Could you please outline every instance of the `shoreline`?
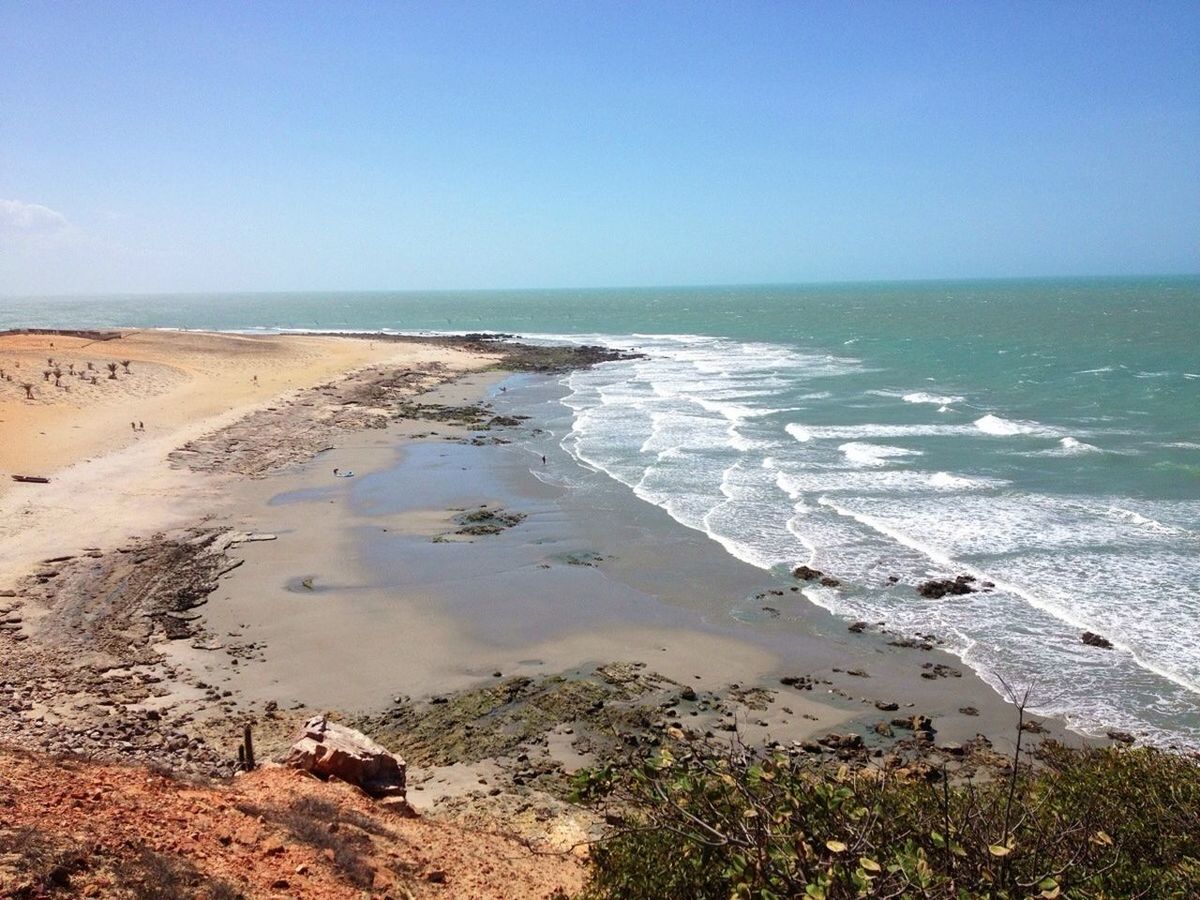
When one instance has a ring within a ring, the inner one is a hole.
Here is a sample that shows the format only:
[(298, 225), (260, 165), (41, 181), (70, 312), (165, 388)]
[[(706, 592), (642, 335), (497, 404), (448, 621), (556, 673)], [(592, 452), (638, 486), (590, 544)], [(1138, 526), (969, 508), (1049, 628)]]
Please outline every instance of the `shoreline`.
[[(555, 678), (592, 681), (614, 663), (633, 668), (637, 693), (652, 696), (661, 712), (683, 705), (682, 725), (704, 735), (737, 729), (746, 739), (803, 752), (823, 752), (814, 739), (839, 728), (863, 758), (884, 755), (913, 735), (912, 717), (933, 719), (926, 746), (953, 754), (980, 734), (1005, 749), (1015, 730), (1015, 709), (948, 653), (889, 645), (891, 636), (866, 629), (859, 633), (799, 595), (799, 585), (735, 560), (707, 538), (578, 466), (554, 445), (541, 446), (556, 471), (574, 467), (575, 487), (550, 485), (531, 471), (532, 447), (548, 440), (537, 413), (554, 399), (553, 381), (494, 371), (497, 358), (407, 339), (388, 346), (421, 353), (431, 372), (402, 384), (372, 363), (206, 418), (62, 471), (41, 493), (54, 499), (40, 512), (30, 496), (23, 514), (42, 527), (1, 534), (7, 567), (0, 589), (41, 560), (84, 552), (79, 561), (144, 554), (130, 538), (204, 526), (233, 531), (204, 601), (174, 616), (201, 629), (187, 640), (153, 640), (164, 670), (151, 681), (134, 672), (116, 692), (136, 717), (177, 709), (178, 731), (196, 762), (227, 754), (231, 735), (212, 723), (247, 715), (262, 725), (267, 749), (280, 742), (302, 709), (335, 709), (367, 720), (443, 697), (517, 680), (537, 685)], [(8, 620), (1, 639), (20, 639), (22, 653), (64, 634), (46, 602), (2, 600)], [(485, 504), (524, 517), (494, 534), (458, 535), (460, 516)], [(26, 699), (27, 687), (16, 689), (17, 722), (70, 723), (51, 695)], [(581, 738), (566, 740), (559, 721), (550, 757), (565, 771), (594, 756)], [(136, 474), (154, 485), (153, 502), (137, 484), (125, 484), (98, 510), (99, 480)], [(305, 443), (321, 404), (334, 411), (330, 426)], [(391, 420), (369, 407), (390, 391)], [(269, 455), (269, 446), (299, 444), (298, 455)], [(1045, 734), (1074, 741), (1056, 721), (1045, 722)], [(331, 479), (332, 467), (355, 470), (353, 479)], [(463, 362), (453, 372), (444, 367), (447, 352)], [(66, 670), (58, 669), (58, 689), (71, 688)], [(744, 619), (730, 617), (730, 597), (736, 598)], [(153, 749), (127, 740), (135, 754)], [(139, 719), (144, 738), (156, 729)], [(64, 494), (77, 498), (74, 517)]]

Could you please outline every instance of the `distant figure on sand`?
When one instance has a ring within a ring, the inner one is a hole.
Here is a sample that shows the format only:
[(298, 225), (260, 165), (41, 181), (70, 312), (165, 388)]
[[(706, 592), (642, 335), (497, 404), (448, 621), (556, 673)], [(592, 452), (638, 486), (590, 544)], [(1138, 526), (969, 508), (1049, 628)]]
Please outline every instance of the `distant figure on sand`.
[(542, 455), (542, 464), (546, 466), (547, 460), (546, 455)]
[(131, 430), (137, 431), (137, 426), (135, 422), (131, 422)]
[(144, 431), (144, 424), (143, 422), (139, 420), (138, 425), (138, 430), (140, 431)]
[(338, 477), (340, 471), (338, 467), (333, 468), (333, 474)]

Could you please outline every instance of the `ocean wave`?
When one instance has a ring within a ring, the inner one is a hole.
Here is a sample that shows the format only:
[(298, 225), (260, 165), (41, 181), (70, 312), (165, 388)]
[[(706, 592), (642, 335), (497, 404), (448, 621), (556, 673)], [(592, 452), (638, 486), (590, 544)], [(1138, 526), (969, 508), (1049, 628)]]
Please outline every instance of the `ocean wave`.
[(785, 426), (785, 431), (797, 441), (803, 443), (810, 442), (813, 438), (812, 433), (803, 426), (796, 423), (791, 423)]
[(1187, 535), (1191, 532), (1161, 522), (1131, 510), (1111, 505), (1107, 510), (1108, 514), (1117, 519), (1147, 530), (1156, 534), (1167, 535)]
[(928, 424), (896, 425), (868, 423), (864, 424), (828, 426), (808, 426), (797, 423), (790, 423), (785, 429), (796, 441), (806, 442), (816, 439), (855, 440), (882, 438), (958, 435), (976, 434), (977, 430), (973, 426)]
[(936, 405), (940, 407), (946, 407), (952, 404), (965, 402), (965, 397), (956, 395), (938, 395), (922, 392), (915, 392), (903, 395), (901, 399), (908, 403), (919, 404), (929, 404)]
[(839, 451), (846, 457), (847, 461), (855, 465), (876, 466), (886, 466), (890, 460), (904, 457), (921, 455), (921, 451), (912, 450), (899, 447), (858, 442), (849, 442), (839, 446)]
[(974, 422), (975, 427), (980, 431), (986, 434), (996, 436), (1035, 435), (1042, 435), (1053, 434), (1052, 430), (1046, 428), (1035, 422), (1012, 421), (993, 414), (987, 414)]
[(982, 488), (990, 488), (1004, 485), (1009, 482), (996, 479), (976, 478), (955, 475), (945, 472), (937, 472), (930, 476), (928, 482), (934, 488), (945, 490), (970, 490)]

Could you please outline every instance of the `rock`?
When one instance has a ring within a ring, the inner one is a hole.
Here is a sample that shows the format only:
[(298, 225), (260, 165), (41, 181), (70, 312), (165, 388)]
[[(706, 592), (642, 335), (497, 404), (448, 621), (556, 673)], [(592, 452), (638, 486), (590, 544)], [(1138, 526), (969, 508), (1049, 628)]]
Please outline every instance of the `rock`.
[(875, 701), (875, 707), (881, 711), (895, 711), (899, 709), (898, 703), (894, 702)]
[(958, 709), (958, 712), (963, 715), (970, 716), (978, 716), (979, 712), (978, 709), (972, 706), (966, 706)]
[(875, 723), (874, 730), (877, 734), (886, 737), (892, 737), (894, 734), (892, 727), (887, 722), (882, 721)]
[(287, 766), (308, 771), (322, 778), (334, 777), (359, 787), (372, 796), (405, 796), (406, 762), (358, 731), (331, 722), (319, 715), (306, 721), (296, 736), (296, 741), (281, 762)]
[(793, 577), (807, 581), (817, 580), (823, 577), (824, 573), (820, 570), (814, 569), (806, 565), (802, 565), (795, 568), (792, 573)]
[(1087, 645), (1103, 649), (1113, 649), (1111, 641), (1095, 633), (1089, 631), (1082, 634), (1081, 638), (1082, 642)]
[(848, 631), (858, 634), (858, 633), (862, 633), (869, 623), (862, 621), (857, 621), (848, 626)]
[(1132, 733), (1113, 729), (1105, 732), (1110, 739), (1123, 744), (1131, 744), (1135, 742), (1135, 737)]
[(952, 579), (933, 579), (918, 585), (917, 590), (922, 597), (933, 599), (939, 599), (948, 595), (964, 595), (976, 592), (972, 584), (976, 581), (975, 577), (967, 574), (961, 574)]
[(685, 701), (692, 702), (697, 700), (697, 693), (691, 686), (685, 686), (680, 693), (680, 698)]
[(824, 576), (819, 579), (819, 583), (823, 586), (830, 587), (838, 587), (841, 585), (841, 581), (836, 578), (828, 576)]
[(933, 735), (937, 730), (933, 727), (932, 720), (926, 716), (918, 714), (911, 718), (909, 727), (915, 732)]

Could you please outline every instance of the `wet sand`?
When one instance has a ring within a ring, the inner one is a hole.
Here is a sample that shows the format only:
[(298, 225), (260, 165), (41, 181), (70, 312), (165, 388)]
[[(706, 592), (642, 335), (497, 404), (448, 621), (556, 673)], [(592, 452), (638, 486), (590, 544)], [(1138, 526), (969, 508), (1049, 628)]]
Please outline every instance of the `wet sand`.
[[(897, 716), (927, 715), (936, 721), (939, 741), (962, 741), (984, 733), (1002, 750), (1015, 734), (1016, 710), (950, 654), (892, 646), (897, 637), (873, 626), (860, 633), (805, 600), (791, 575), (765, 572), (731, 558), (717, 543), (680, 525), (598, 473), (585, 471), (557, 447), (556, 386), (545, 378), (513, 377), (500, 393), (500, 375), (472, 376), (434, 390), (429, 401), (459, 404), (488, 396), (501, 414), (534, 416), (500, 435), (424, 422), (405, 422), (382, 431), (356, 433), (311, 462), (245, 485), (232, 522), (239, 530), (277, 534), (275, 541), (242, 545), (232, 552), (246, 563), (225, 577), (204, 610), (211, 634), (260, 647), (257, 657), (232, 668), (224, 654), (175, 645), (174, 658), (204, 677), (253, 701), (343, 710), (385, 709), (397, 696), (423, 698), (484, 684), (495, 677), (585, 671), (608, 660), (633, 661), (695, 690), (759, 687), (769, 692), (773, 702), (738, 723), (748, 740), (799, 741), (844, 725), (873, 739), (873, 726)], [(485, 505), (524, 515), (523, 521), (496, 534), (459, 536), (456, 517)], [(809, 691), (782, 684), (788, 676), (813, 680)], [(355, 471), (355, 478), (334, 478), (333, 468)]]

